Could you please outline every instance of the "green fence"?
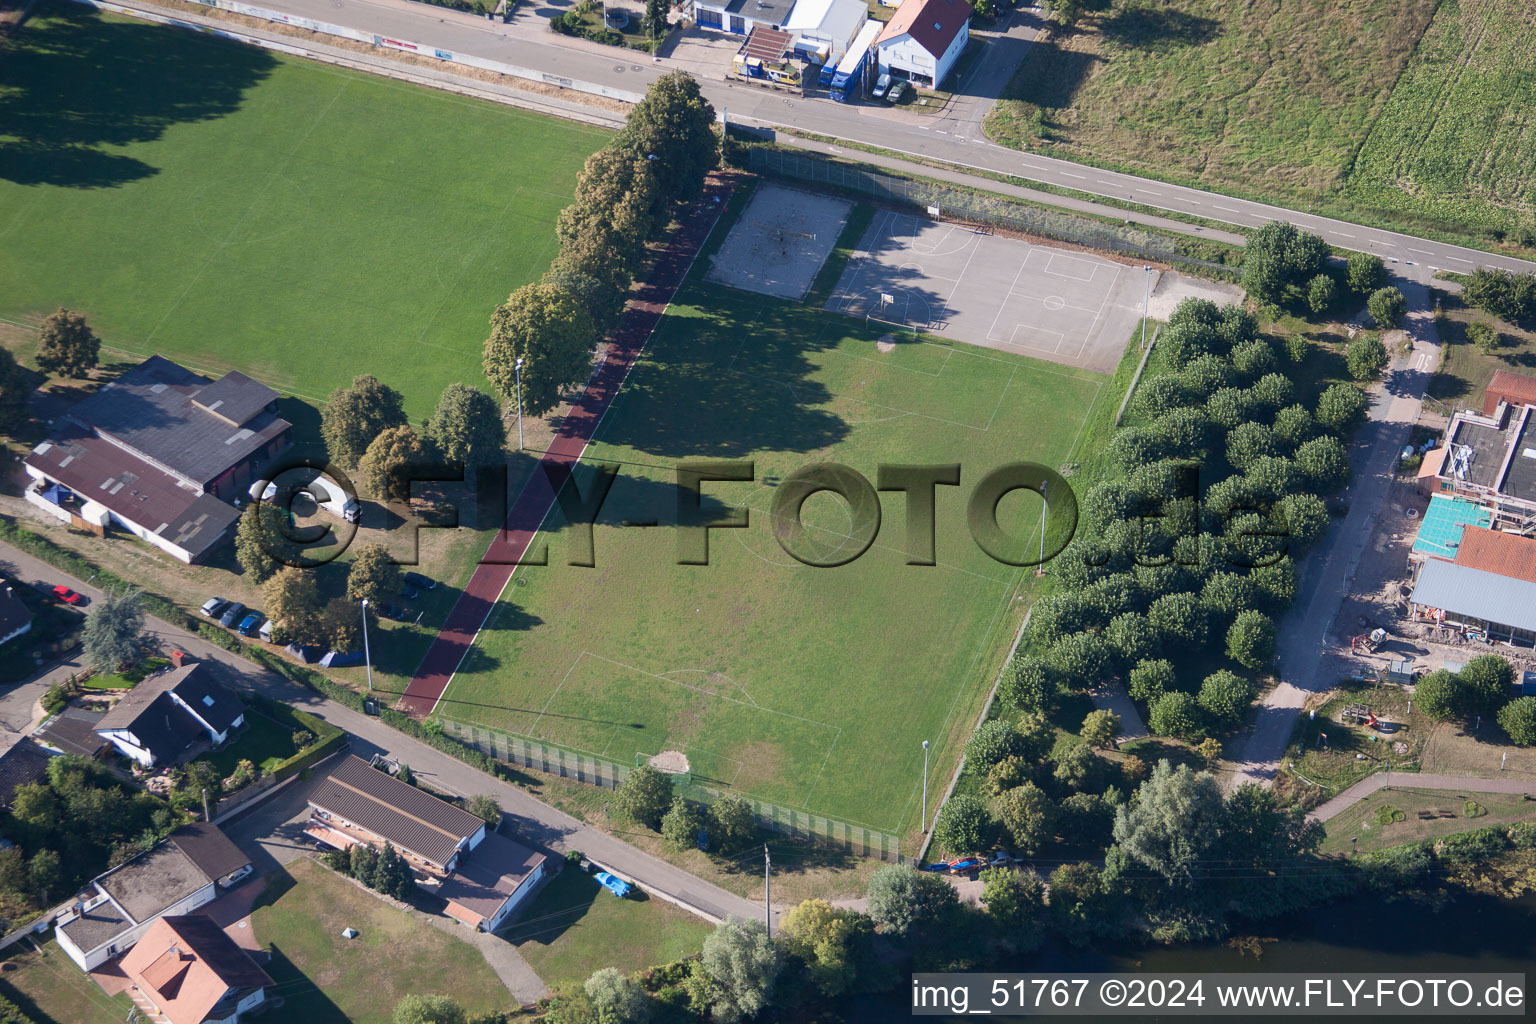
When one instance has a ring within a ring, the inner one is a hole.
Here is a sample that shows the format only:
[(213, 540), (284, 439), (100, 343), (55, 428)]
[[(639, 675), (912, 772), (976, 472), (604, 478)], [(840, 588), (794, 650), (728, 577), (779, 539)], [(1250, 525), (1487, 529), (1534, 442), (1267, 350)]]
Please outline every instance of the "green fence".
[[(439, 717), (445, 734), (500, 761), (611, 789), (627, 779), (631, 766), (484, 727)], [(741, 795), (751, 806), (757, 823), (761, 828), (812, 843), (833, 846), (854, 854), (892, 862), (902, 862), (897, 835)], [(697, 782), (689, 774), (674, 775), (675, 791), (691, 800), (707, 805), (725, 796), (723, 792)]]
[(1230, 273), (1231, 267), (1181, 254), (1170, 237), (1146, 230), (1011, 201), (1007, 197), (947, 187), (935, 182), (884, 174), (823, 155), (750, 145), (747, 149), (747, 167), (755, 173), (804, 181), (853, 191), (888, 202), (917, 207), (929, 211), (936, 208), (942, 217), (1059, 239), (1092, 248), (1147, 257), (1162, 262), (1176, 262)]

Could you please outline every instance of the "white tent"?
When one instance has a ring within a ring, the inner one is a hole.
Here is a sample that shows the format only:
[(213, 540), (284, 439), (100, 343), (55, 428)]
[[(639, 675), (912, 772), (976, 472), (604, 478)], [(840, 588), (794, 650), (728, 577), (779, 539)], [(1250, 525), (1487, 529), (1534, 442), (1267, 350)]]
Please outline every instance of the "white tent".
[(795, 48), (806, 53), (820, 53), (824, 63), (836, 63), (847, 51), (851, 43), (868, 19), (868, 7), (859, 0), (798, 0), (789, 17), (781, 28), (796, 38)]

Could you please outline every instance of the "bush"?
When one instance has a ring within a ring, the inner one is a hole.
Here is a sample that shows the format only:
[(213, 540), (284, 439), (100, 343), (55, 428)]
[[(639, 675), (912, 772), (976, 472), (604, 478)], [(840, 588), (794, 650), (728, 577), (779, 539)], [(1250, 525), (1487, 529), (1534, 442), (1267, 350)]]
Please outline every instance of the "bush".
[(1433, 867), (1434, 857), (1427, 843), (1420, 842), (1395, 847), (1365, 855), (1357, 861), (1362, 871), (1366, 886), (1374, 891), (1396, 893), (1401, 891), (1426, 876)]
[(1173, 664), (1166, 659), (1142, 660), (1130, 671), (1128, 679), (1128, 691), (1133, 698), (1145, 702), (1149, 707), (1155, 705), (1164, 693), (1174, 689), (1175, 685), (1175, 674)]
[(1487, 861), (1507, 850), (1509, 840), (1505, 829), (1496, 826), (1482, 828), (1447, 836), (1438, 841), (1436, 853), (1443, 860), (1462, 863)]
[(1356, 251), (1351, 253), (1347, 260), (1346, 269), (1346, 281), (1349, 288), (1356, 293), (1362, 295), (1368, 294), (1385, 284), (1387, 277), (1385, 265), (1380, 257), (1369, 253)]
[(63, 682), (53, 684), (46, 692), (41, 701), (44, 711), (51, 715), (63, 710), (70, 701), (70, 692)]
[(679, 796), (674, 799), (671, 807), (661, 819), (660, 832), (663, 838), (676, 850), (692, 849), (698, 845), (699, 833), (705, 828), (705, 815), (697, 806)]
[(1468, 341), (1482, 353), (1491, 355), (1497, 350), (1501, 341), (1500, 335), (1492, 325), (1482, 321), (1472, 321), (1467, 324), (1465, 329)]
[(966, 744), (965, 753), (967, 771), (984, 777), (994, 765), (1010, 757), (1023, 755), (1026, 751), (1026, 745), (1020, 732), (1010, 723), (1000, 719), (991, 719), (978, 727)]
[(1203, 681), (1197, 700), (1208, 721), (1229, 731), (1242, 723), (1253, 697), (1253, 690), (1248, 682), (1230, 671), (1222, 670), (1209, 676)]
[(1458, 716), (1463, 703), (1461, 684), (1456, 675), (1441, 668), (1420, 678), (1415, 688), (1414, 700), (1420, 712), (1435, 721), (1446, 721)]
[(988, 848), (995, 838), (996, 824), (986, 803), (978, 797), (968, 794), (956, 794), (944, 805), (933, 827), (933, 840), (941, 848), (954, 853), (974, 853)]
[(998, 698), (1006, 705), (1024, 712), (1048, 714), (1056, 707), (1057, 686), (1054, 674), (1049, 665), (1039, 658), (1025, 655), (1016, 655), (1010, 663), (999, 686)]
[(1331, 307), (1336, 299), (1336, 285), (1332, 277), (1325, 273), (1316, 275), (1308, 282), (1307, 291), (1307, 300), (1309, 309), (1315, 314), (1321, 314)]
[(1375, 378), (1389, 361), (1385, 346), (1375, 334), (1363, 334), (1348, 346), (1346, 357), (1347, 368), (1354, 379), (1363, 381)]
[(1500, 726), (1517, 746), (1529, 746), (1536, 745), (1536, 696), (1522, 696), (1511, 701), (1498, 711), (1497, 721)]
[(673, 782), (671, 777), (648, 765), (641, 765), (632, 770), (624, 782), (615, 790), (613, 802), (614, 808), (622, 817), (654, 829), (658, 828), (662, 818), (673, 803)]
[(1148, 724), (1153, 733), (1189, 740), (1203, 736), (1204, 730), (1200, 707), (1193, 695), (1180, 691), (1171, 691), (1163, 694), (1152, 706)]
[(1260, 611), (1249, 609), (1238, 613), (1227, 635), (1227, 655), (1245, 667), (1256, 671), (1267, 667), (1272, 661), (1276, 652), (1276, 628), (1274, 622)]
[(1373, 320), (1383, 329), (1395, 329), (1400, 325), (1406, 313), (1406, 301), (1401, 291), (1395, 287), (1389, 286), (1375, 290), (1367, 300), (1367, 309)]
[(1328, 387), (1319, 398), (1315, 418), (1323, 427), (1340, 435), (1349, 435), (1364, 421), (1367, 409), (1367, 399), (1359, 389), (1347, 383), (1339, 382)]

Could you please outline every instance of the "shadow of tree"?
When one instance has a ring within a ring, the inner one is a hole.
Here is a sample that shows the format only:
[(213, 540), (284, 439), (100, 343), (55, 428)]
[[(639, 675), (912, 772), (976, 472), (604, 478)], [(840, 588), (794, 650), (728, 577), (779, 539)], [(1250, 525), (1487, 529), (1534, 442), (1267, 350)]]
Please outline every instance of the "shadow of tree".
[(0, 176), (21, 184), (45, 184), (76, 188), (115, 187), (154, 175), (159, 170), (136, 157), (108, 149), (157, 140), (173, 125), (225, 116), (240, 107), (247, 90), (269, 75), (278, 62), (264, 50), (209, 36), (135, 22), (107, 22), (96, 10), (71, 3), (50, 5), (27, 25), (21, 44), (8, 49), (0, 73)]

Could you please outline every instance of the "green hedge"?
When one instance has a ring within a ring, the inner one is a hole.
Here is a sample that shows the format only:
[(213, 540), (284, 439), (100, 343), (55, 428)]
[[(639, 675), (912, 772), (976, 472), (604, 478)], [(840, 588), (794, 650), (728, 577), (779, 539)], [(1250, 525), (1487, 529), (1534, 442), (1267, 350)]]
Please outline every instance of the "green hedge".
[(1438, 841), (1437, 856), (1442, 860), (1460, 862), (1476, 862), (1489, 860), (1508, 849), (1509, 837), (1504, 827), (1492, 826), (1446, 836)]
[(24, 1013), (17, 1005), (7, 998), (0, 996), (0, 1024), (36, 1024), (33, 1018)]

